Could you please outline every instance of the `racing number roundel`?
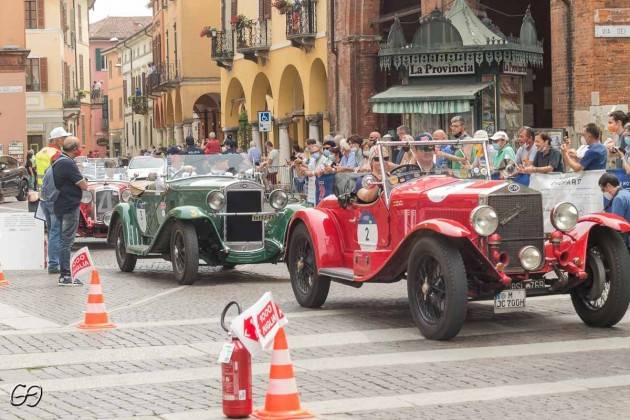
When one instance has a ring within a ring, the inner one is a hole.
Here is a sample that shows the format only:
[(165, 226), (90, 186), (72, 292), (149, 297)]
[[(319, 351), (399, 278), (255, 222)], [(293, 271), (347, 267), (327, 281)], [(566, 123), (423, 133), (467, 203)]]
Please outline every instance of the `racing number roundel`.
[(362, 212), (357, 225), (357, 237), (360, 248), (364, 251), (370, 251), (376, 249), (378, 241), (378, 230), (375, 218), (372, 213), (364, 211)]
[(144, 202), (140, 201), (136, 203), (136, 216), (138, 224), (138, 226), (143, 233), (146, 231), (147, 226), (147, 222), (145, 206)]

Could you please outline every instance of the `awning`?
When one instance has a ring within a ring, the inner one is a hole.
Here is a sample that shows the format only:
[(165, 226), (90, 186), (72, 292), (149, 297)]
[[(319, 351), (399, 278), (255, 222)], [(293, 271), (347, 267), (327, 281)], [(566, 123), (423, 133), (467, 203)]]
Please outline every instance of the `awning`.
[(372, 112), (377, 113), (400, 114), (408, 113), (413, 114), (445, 114), (470, 112), (472, 102), (478, 92), (486, 88), (490, 82), (458, 83), (443, 82), (439, 83), (432, 82), (419, 84), (395, 86), (370, 98), (372, 105)]

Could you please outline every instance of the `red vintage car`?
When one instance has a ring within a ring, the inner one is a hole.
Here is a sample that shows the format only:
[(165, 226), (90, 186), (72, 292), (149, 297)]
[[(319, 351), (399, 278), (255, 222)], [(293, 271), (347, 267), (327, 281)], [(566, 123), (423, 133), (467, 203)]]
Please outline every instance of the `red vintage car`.
[[(621, 235), (630, 231), (630, 224), (616, 216), (608, 214), (579, 215), (576, 206), (567, 202), (557, 204), (551, 213), (552, 232), (544, 232), (542, 193), (516, 183), (490, 179), (491, 169), (482, 158), (467, 171), (467, 179), (455, 178), (452, 170), (442, 170), (434, 166), (404, 165), (388, 171), (382, 160), (372, 166), (375, 180), (363, 184), (380, 188), (372, 203), (361, 202), (354, 194), (327, 197), (315, 208), (304, 209), (295, 213), (287, 233), (286, 258), (295, 297), (301, 306), (315, 308), (324, 304), (332, 281), (356, 287), (369, 283), (389, 283), (406, 279), (410, 309), (415, 323), (423, 335), (430, 339), (445, 340), (456, 336), (465, 321), (468, 300), (494, 300), (495, 312), (521, 310), (531, 296), (570, 293), (575, 310), (586, 324), (596, 327), (611, 327), (623, 318), (630, 302), (630, 256)], [(488, 156), (486, 140), (440, 141), (431, 144), (464, 147), (469, 144), (481, 145), (483, 156)], [(410, 147), (425, 160), (431, 152), (426, 142), (409, 142)], [(384, 147), (401, 146), (400, 142), (384, 142), (379, 144), (382, 156)]]
[(80, 209), (80, 221), (77, 236), (82, 237), (107, 238), (109, 225), (114, 207), (121, 201), (127, 201), (131, 196), (126, 168), (120, 167), (118, 159), (105, 159), (87, 159), (77, 163), (83, 175), (88, 180), (88, 190), (83, 192)]

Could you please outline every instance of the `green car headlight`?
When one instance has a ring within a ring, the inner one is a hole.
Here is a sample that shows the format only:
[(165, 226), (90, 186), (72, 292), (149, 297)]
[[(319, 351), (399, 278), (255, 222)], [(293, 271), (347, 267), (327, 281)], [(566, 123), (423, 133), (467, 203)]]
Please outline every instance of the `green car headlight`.
[(225, 198), (224, 194), (220, 191), (213, 191), (208, 194), (207, 199), (207, 203), (210, 208), (214, 211), (220, 211), (223, 207), (225, 203)]

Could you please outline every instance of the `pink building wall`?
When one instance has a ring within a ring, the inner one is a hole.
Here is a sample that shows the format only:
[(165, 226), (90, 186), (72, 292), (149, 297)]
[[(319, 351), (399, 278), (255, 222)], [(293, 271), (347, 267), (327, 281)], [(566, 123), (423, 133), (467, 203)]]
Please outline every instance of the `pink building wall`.
[(90, 134), (85, 143), (86, 147), (86, 151), (93, 151), (98, 153), (102, 157), (106, 157), (106, 146), (99, 146), (96, 141), (100, 138), (104, 138), (109, 139), (109, 133), (103, 126), (103, 106), (102, 101), (103, 95), (107, 95), (108, 89), (108, 70), (97, 71), (96, 64), (96, 50), (100, 48), (102, 52), (112, 47), (115, 43), (108, 41), (90, 39), (90, 92), (93, 88), (94, 82), (101, 81), (101, 97), (92, 99), (91, 104), (89, 128)]
[(27, 123), (26, 114), (25, 73), (8, 73), (0, 72), (0, 144), (2, 147), (0, 154), (5, 155), (9, 154), (9, 143), (16, 141), (23, 142), (24, 146), (24, 156), (26, 153), (26, 143), (27, 139), (26, 132), (26, 127)]

